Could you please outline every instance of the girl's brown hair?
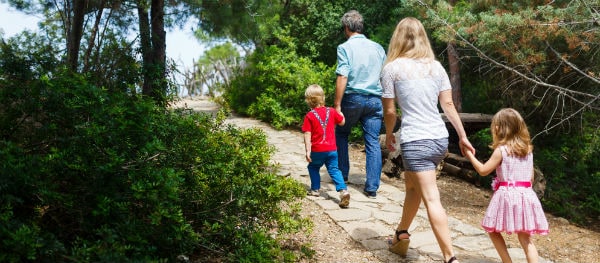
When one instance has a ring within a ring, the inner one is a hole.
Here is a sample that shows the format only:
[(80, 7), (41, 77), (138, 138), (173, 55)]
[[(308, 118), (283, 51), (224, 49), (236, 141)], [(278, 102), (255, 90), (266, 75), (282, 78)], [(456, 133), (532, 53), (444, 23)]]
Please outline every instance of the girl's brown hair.
[(526, 123), (520, 114), (515, 110), (511, 108), (504, 108), (499, 111), (493, 116), (491, 124), (491, 131), (493, 139), (491, 147), (494, 149), (502, 145), (506, 145), (509, 149), (509, 154), (515, 155), (520, 157), (524, 157), (533, 150), (533, 146), (531, 143), (530, 135)]

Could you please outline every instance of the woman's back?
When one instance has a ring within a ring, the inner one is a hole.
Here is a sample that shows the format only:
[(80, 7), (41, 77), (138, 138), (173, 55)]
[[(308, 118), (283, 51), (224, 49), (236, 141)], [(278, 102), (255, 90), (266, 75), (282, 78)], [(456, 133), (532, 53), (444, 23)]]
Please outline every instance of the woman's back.
[(438, 61), (426, 59), (399, 58), (385, 65), (382, 74), (381, 80), (384, 91), (383, 98), (394, 98), (400, 107), (402, 112), (401, 116), (402, 120), (400, 134), (400, 143), (426, 139), (436, 139), (448, 137), (448, 133), (437, 106), (440, 92), (451, 89), (448, 77), (443, 67)]

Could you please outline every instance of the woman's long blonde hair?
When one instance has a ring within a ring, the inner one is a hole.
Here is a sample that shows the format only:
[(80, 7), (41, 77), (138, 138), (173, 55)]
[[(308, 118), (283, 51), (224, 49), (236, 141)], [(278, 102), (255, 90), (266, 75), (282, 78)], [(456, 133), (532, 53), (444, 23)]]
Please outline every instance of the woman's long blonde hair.
[(398, 23), (390, 40), (387, 56), (385, 63), (386, 65), (398, 58), (402, 57), (418, 59), (429, 59), (434, 60), (435, 56), (426, 32), (424, 27), (420, 21), (413, 17), (406, 17)]
[(491, 130), (493, 141), (491, 147), (493, 149), (497, 148), (498, 146), (505, 145), (509, 148), (509, 153), (520, 157), (524, 157), (533, 150), (533, 146), (531, 143), (530, 135), (526, 123), (520, 114), (515, 110), (511, 108), (504, 108), (499, 111), (493, 116), (491, 124)]

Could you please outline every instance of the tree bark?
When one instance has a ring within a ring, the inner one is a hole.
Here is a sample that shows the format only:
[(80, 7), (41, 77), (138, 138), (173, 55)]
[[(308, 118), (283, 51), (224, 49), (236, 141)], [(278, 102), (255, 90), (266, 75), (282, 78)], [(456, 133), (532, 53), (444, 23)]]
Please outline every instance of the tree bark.
[(85, 8), (88, 3), (88, 0), (74, 0), (73, 3), (73, 7), (71, 21), (70, 25), (67, 30), (69, 30), (67, 40), (67, 64), (70, 69), (77, 72), (78, 65), (79, 53), (81, 40), (83, 32), (83, 28), (85, 13)]
[(455, 47), (453, 43), (447, 43), (447, 51), (449, 64), (450, 80), (451, 85), (452, 89), (452, 95), (453, 101), (456, 109), (460, 114), (462, 111), (462, 96), (461, 85), (460, 70), (460, 66), (458, 52)]
[(83, 72), (87, 72), (89, 70), (90, 60), (90, 59), (95, 42), (97, 34), (98, 34), (100, 22), (103, 15), (103, 11), (106, 3), (106, 1), (102, 0), (104, 1), (100, 1), (99, 7), (96, 16), (95, 22), (91, 32), (89, 41), (88, 42), (88, 46), (85, 52), (85, 57), (84, 55), (83, 61), (84, 65)]
[(140, 41), (140, 45), (142, 56), (143, 79), (142, 88), (142, 94), (148, 95), (152, 93), (151, 77), (152, 53), (151, 54), (152, 49), (149, 14), (148, 13), (146, 1), (140, 0), (137, 5), (139, 21)]
[(152, 77), (153, 86), (150, 94), (158, 103), (163, 102), (166, 95), (167, 84), (166, 77), (166, 33), (164, 29), (164, 0), (151, 0), (151, 25), (152, 59), (151, 57), (153, 72)]
[[(458, 51), (456, 49), (453, 43), (447, 43), (447, 52), (449, 64), (450, 81), (452, 89), (452, 95), (453, 101), (456, 109), (460, 114), (462, 111), (462, 94), (461, 87), (460, 68)], [(449, 3), (451, 6), (455, 6), (456, 0), (450, 0)]]

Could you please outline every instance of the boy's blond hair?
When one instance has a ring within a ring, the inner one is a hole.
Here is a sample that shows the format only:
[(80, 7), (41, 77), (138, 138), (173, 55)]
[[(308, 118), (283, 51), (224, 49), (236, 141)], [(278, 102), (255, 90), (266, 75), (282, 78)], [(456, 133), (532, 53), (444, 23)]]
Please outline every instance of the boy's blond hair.
[(313, 84), (308, 86), (305, 92), (305, 100), (309, 107), (314, 108), (325, 105), (325, 98), (324, 91), (321, 86), (320, 86), (316, 84)]

